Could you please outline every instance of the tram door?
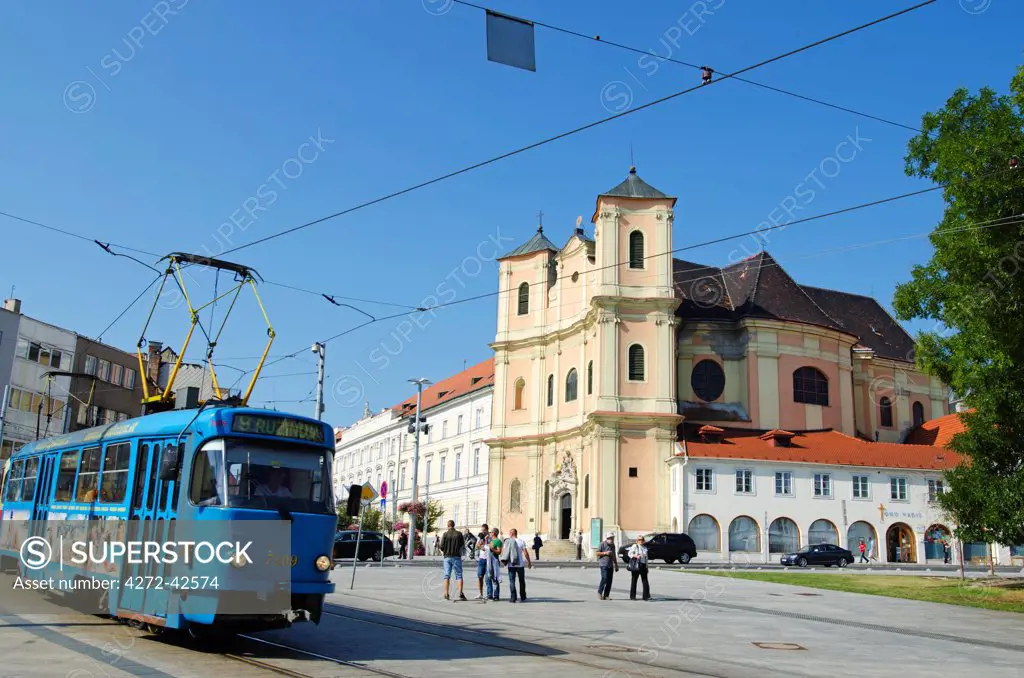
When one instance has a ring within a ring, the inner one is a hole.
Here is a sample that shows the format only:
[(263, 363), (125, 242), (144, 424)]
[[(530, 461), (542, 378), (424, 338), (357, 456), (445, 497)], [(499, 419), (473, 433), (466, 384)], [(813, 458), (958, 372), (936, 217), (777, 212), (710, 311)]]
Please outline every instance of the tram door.
[[(45, 535), (47, 526), (47, 519), (52, 498), (54, 468), (58, 455), (48, 454), (34, 460), (38, 465), (31, 514), (31, 518), (29, 531), (32, 536)], [(26, 477), (30, 474), (26, 472)]]
[[(164, 440), (139, 440), (133, 478), (132, 501), (129, 511), (128, 539), (163, 543), (174, 539), (174, 522), (177, 506), (176, 498), (178, 481), (160, 481), (159, 476), (160, 461), (169, 449), (173, 449), (174, 439)], [(122, 584), (119, 590), (119, 611), (140, 613), (154, 617), (166, 617), (167, 612), (168, 594), (165, 567), (159, 563), (124, 563), (122, 570)]]

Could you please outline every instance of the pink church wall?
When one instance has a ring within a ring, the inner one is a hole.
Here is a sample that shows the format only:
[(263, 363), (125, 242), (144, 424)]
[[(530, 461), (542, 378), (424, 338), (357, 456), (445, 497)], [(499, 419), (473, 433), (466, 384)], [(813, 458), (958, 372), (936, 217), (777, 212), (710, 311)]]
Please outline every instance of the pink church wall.
[[(536, 385), (530, 383), (530, 360), (512, 358), (508, 366), (506, 383), (505, 387), (507, 391), (506, 396), (507, 410), (505, 419), (506, 425), (513, 425), (529, 423), (531, 408), (536, 406)], [(521, 377), (526, 382), (523, 394), (523, 409), (518, 410), (514, 409), (515, 401), (515, 383)]]
[[(623, 321), (618, 324), (619, 332), (619, 394), (628, 397), (652, 397), (656, 396), (655, 383), (658, 370), (670, 368), (656, 363), (657, 337), (657, 327), (652, 323)], [(628, 348), (635, 343), (641, 344), (645, 351), (645, 378), (643, 382), (629, 381), (628, 376)]]
[(753, 352), (748, 352), (747, 357), (748, 393), (748, 414), (751, 420), (751, 426), (756, 427), (760, 419), (758, 358), (757, 354)]
[(829, 406), (821, 406), (822, 416), (822, 427), (827, 428), (841, 429), (842, 420), (841, 403), (839, 388), (839, 369), (837, 364), (823, 359), (794, 356), (782, 354), (779, 358), (778, 383), (779, 387), (780, 423), (781, 428), (789, 430), (807, 429), (806, 404), (794, 402), (793, 395), (793, 373), (800, 367), (808, 366), (818, 368), (828, 378)]
[[(619, 492), (620, 528), (624, 530), (648, 530), (653, 528), (653, 522), (656, 512), (654, 486), (655, 478), (654, 462), (656, 441), (652, 438), (638, 436), (622, 435), (620, 439), (619, 480)], [(633, 478), (629, 477), (629, 467), (637, 467), (637, 477)]]
[[(511, 528), (515, 528), (521, 532), (525, 529), (526, 515), (529, 510), (527, 503), (528, 499), (528, 486), (532, 483), (528, 473), (528, 460), (522, 450), (505, 457), (503, 464), (502, 475), (501, 501), (499, 529), (506, 535)], [(511, 484), (514, 479), (518, 479), (520, 483), (520, 491), (521, 511), (513, 512), (510, 505), (511, 495)]]

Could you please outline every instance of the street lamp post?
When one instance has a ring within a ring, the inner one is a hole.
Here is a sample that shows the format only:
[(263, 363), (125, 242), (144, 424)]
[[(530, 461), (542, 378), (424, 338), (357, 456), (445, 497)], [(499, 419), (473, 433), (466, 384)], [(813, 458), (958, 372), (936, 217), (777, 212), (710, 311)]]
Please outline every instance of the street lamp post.
[[(420, 411), (422, 399), (422, 390), (424, 385), (429, 385), (433, 383), (423, 377), (418, 379), (410, 379), (409, 381), (417, 385), (417, 403), (414, 418), (414, 452), (412, 476), (412, 503), (415, 504), (417, 500), (417, 490), (420, 437)], [(410, 522), (411, 528), (409, 551), (409, 560), (413, 560), (415, 549), (415, 539), (416, 523), (414, 514), (410, 512)], [(424, 519), (424, 544), (426, 544), (426, 528), (427, 510), (425, 506)]]

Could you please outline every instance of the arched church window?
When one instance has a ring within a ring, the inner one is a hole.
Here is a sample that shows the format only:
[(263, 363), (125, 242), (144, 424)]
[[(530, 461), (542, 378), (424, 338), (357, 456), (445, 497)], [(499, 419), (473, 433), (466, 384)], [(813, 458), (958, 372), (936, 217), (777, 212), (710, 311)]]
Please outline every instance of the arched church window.
[(589, 480), (589, 474), (586, 474), (584, 481), (584, 497), (583, 508), (589, 508), (590, 485)]
[(529, 311), (529, 283), (524, 282), (518, 286), (518, 296), (517, 315), (526, 315)]
[(513, 410), (520, 410), (524, 409), (524, 400), (525, 380), (521, 377), (515, 381), (514, 388), (514, 401)]
[(554, 375), (549, 375), (547, 385), (547, 406), (553, 406), (554, 402)]
[(828, 381), (826, 376), (819, 370), (813, 367), (806, 366), (797, 369), (793, 374), (793, 384), (794, 402), (828, 406)]
[(511, 483), (510, 488), (510, 493), (509, 508), (510, 512), (517, 513), (521, 512), (521, 501), (520, 497), (521, 491), (521, 483), (518, 479), (514, 479)]
[(629, 269), (644, 269), (644, 236), (641, 231), (635, 230), (630, 233), (629, 238)]
[(645, 378), (645, 359), (644, 348), (638, 344), (632, 344), (628, 350), (628, 379), (631, 381), (643, 381)]
[(879, 402), (880, 426), (885, 427), (893, 427), (893, 413), (891, 400), (887, 397), (883, 396)]
[(588, 362), (587, 373), (587, 394), (591, 395), (593, 391), (593, 362), (592, 360)]
[(918, 401), (913, 403), (913, 423), (915, 427), (920, 426), (925, 422), (924, 414), (924, 408), (921, 402)]
[(578, 395), (578, 377), (576, 369), (572, 368), (569, 372), (566, 378), (565, 391), (565, 402), (571, 402), (577, 400)]
[(544, 512), (549, 512), (550, 508), (550, 481), (545, 481), (544, 490)]

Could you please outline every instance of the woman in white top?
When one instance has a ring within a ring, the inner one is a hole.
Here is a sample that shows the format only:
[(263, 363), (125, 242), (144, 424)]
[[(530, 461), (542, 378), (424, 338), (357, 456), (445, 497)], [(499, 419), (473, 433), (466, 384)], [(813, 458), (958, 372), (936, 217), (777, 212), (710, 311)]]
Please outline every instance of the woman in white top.
[(636, 600), (636, 596), (637, 582), (638, 578), (642, 579), (643, 585), (642, 594), (643, 600), (647, 601), (651, 599), (648, 578), (648, 550), (644, 544), (644, 540), (641, 535), (632, 546), (627, 550), (628, 565), (631, 575), (630, 600)]

